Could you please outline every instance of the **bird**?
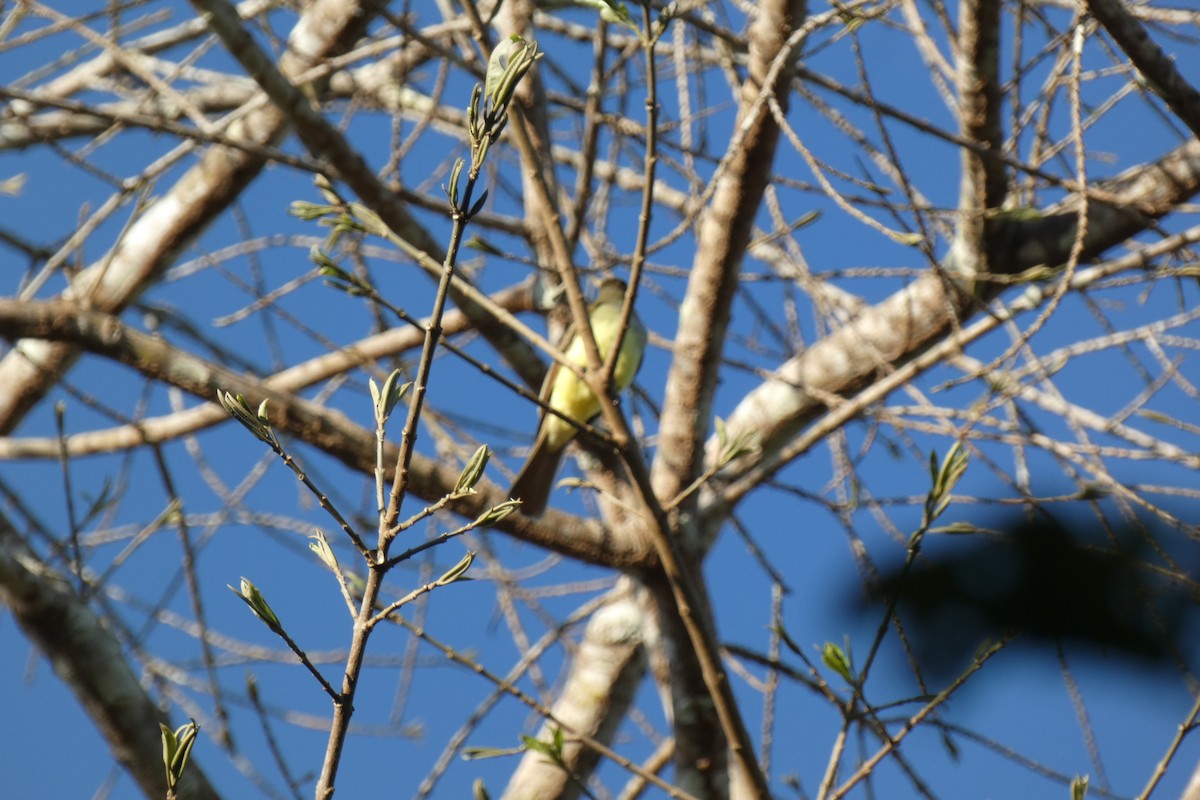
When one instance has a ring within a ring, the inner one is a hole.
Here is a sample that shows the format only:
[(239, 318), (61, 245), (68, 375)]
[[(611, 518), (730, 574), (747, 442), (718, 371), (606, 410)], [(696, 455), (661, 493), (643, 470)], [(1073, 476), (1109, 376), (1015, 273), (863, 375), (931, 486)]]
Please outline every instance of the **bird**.
[[(575, 425), (542, 409), (537, 436), (524, 465), (512, 485), (509, 496), (522, 501), (522, 514), (537, 517), (545, 511), (552, 486), (567, 445), (578, 433)], [(539, 396), (550, 407), (580, 422), (587, 422), (600, 413), (602, 404), (589, 386), (572, 371), (555, 362), (548, 371)], [(627, 285), (623, 280), (608, 277), (599, 287), (597, 298), (589, 306), (587, 311), (594, 338), (602, 360), (606, 359), (615, 342)], [(631, 317), (619, 349), (611, 381), (619, 393), (631, 385), (641, 365), (647, 340), (647, 329), (635, 313)], [(564, 355), (571, 364), (581, 368), (589, 366), (583, 338), (578, 336), (574, 322), (562, 336)]]

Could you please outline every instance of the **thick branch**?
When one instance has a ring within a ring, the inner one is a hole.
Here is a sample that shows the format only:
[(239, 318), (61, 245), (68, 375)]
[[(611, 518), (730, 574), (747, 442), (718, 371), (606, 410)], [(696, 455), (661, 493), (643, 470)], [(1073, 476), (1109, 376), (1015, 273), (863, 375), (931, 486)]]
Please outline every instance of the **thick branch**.
[[(413, 216), (392, 190), (382, 183), (359, 152), (290, 79), (257, 44), (244, 28), (233, 6), (226, 0), (191, 0), (203, 12), (232, 55), (236, 58), (293, 125), (297, 135), (314, 156), (326, 160), (367, 206), (374, 210), (393, 232), (431, 258), (417, 263), (437, 278), (446, 255), (444, 249)], [(473, 320), (475, 327), (499, 352), (510, 356), (510, 361), (529, 385), (539, 385), (542, 365), (532, 355), (530, 345), (484, 309), (455, 281), (450, 288), (450, 295), (457, 306)]]
[[(977, 312), (981, 306), (967, 292), (949, 291), (944, 277), (930, 272), (781, 366), (772, 377), (744, 398), (727, 422), (730, 432), (758, 430), (763, 447), (760, 454), (739, 460), (726, 475), (731, 477), (770, 460), (800, 430), (828, 408), (825, 397), (850, 394), (870, 382), (882, 366), (902, 363), (951, 331), (954, 324)], [(1189, 142), (1154, 164), (1133, 169), (1102, 186), (1114, 203), (1089, 202), (1084, 256), (1091, 258), (1149, 228), (1155, 220), (1200, 190), (1200, 142)], [(1063, 207), (1038, 220), (995, 219), (988, 233), (988, 259), (995, 274), (1015, 274), (1037, 265), (1057, 266), (1065, 262), (1074, 241), (1077, 213)], [(709, 442), (710, 457), (715, 456), (715, 442)]]
[(763, 97), (772, 95), (786, 112), (789, 69), (772, 69), (777, 58), (791, 61), (795, 48), (782, 49), (794, 30), (800, 27), (807, 9), (804, 0), (779, 0), (761, 4), (751, 37), (750, 76), (742, 88), (741, 106), (730, 151), (726, 154), (713, 198), (701, 219), (696, 252), (679, 317), (671, 366), (667, 377), (659, 429), (659, 446), (653, 468), (654, 491), (664, 502), (678, 495), (698, 474), (703, 455), (702, 445), (711, 421), (711, 407), (740, 269), (757, 211), (770, 179), (780, 131), (774, 116), (767, 112)]
[(985, 215), (988, 209), (1000, 208), (1005, 196), (1007, 185), (1001, 153), (1002, 139), (1000, 108), (999, 44), (1001, 3), (997, 0), (963, 0), (960, 4), (959, 58), (957, 79), (959, 96), (960, 131), (965, 138), (987, 148), (981, 151), (964, 148), (960, 151), (962, 163), (957, 242), (959, 266), (973, 272), (989, 270), (984, 257)]
[[(166, 789), (159, 724), (175, 727), (147, 694), (128, 665), (120, 644), (65, 577), (51, 570), (42, 559), (27, 546), (6, 516), (0, 513), (0, 602), (12, 613), (20, 627), (50, 661), (56, 673), (74, 693), (108, 743), (111, 753), (128, 771), (147, 797), (165, 797)], [(189, 763), (177, 792), (179, 799), (216, 800), (218, 795), (194, 759)]]
[[(602, 742), (610, 741), (631, 703), (645, 671), (645, 654), (642, 644), (643, 619), (630, 587), (630, 579), (624, 579), (623, 584), (609, 594), (610, 601), (590, 619), (573, 662), (580, 669), (572, 669), (553, 706), (554, 718)], [(581, 780), (586, 781), (597, 765), (601, 755), (577, 741), (567, 741), (561, 766), (530, 750), (513, 773), (503, 796), (508, 800), (552, 797), (567, 800), (581, 796)], [(551, 742), (556, 726), (546, 722), (537, 736), (540, 741)]]
[[(265, 166), (265, 159), (242, 151), (215, 146), (164, 195), (131, 224), (113, 250), (78, 276), (72, 289), (75, 296), (87, 296), (90, 307), (115, 313), (126, 307), (162, 275), (173, 259), (231, 204)], [(67, 343), (20, 342), (0, 363), (0, 384), (7, 390), (0, 395), (0, 433), (10, 432), (69, 368), (79, 353)], [(299, 72), (312, 63), (346, 47), (361, 35), (368, 17), (343, 0), (319, 0), (308, 7), (291, 34), (280, 68), (289, 73)], [(286, 119), (276, 108), (269, 107), (251, 113), (230, 127), (226, 134), (260, 145), (276, 145), (286, 130)]]
[[(340, 413), (275, 389), (264, 382), (179, 350), (160, 339), (128, 328), (115, 318), (98, 312), (81, 312), (76, 304), (64, 301), (32, 302), (0, 299), (0, 337), (20, 337), (64, 343), (121, 362), (154, 379), (168, 383), (209, 402), (219, 388), (245, 396), (255, 407), (264, 399), (270, 399), (271, 423), (365, 474), (374, 474), (375, 437), (371, 432), (352, 423)], [(498, 526), (508, 534), (586, 562), (615, 568), (652, 567), (657, 563), (649, 547), (630, 537), (617, 537), (597, 523), (550, 511), (539, 520), (530, 520), (521, 515), (511, 515)], [(410, 467), (410, 489), (418, 496), (432, 503), (450, 492), (460, 475), (457, 469), (416, 454)], [(477, 494), (456, 502), (452, 510), (470, 518), (507, 499), (497, 487), (481, 484)], [(398, 450), (389, 444), (385, 461), (393, 464)]]
[[(671, 366), (667, 376), (653, 476), (654, 494), (663, 501), (676, 497), (699, 470), (733, 300), (755, 216), (770, 180), (780, 131), (775, 116), (766, 112), (766, 98), (772, 98), (786, 110), (789, 67), (800, 42), (792, 40), (807, 14), (805, 0), (777, 0), (760, 3), (752, 30), (749, 75), (743, 87), (735, 134), (718, 173), (712, 201), (701, 218), (696, 253), (682, 305)], [(677, 745), (676, 766), (679, 782), (707, 796), (722, 797), (730, 790), (726, 748), (732, 748), (733, 761), (761, 796), (767, 794), (765, 779), (754, 760), (752, 745), (737, 711), (715, 648), (716, 636), (698, 560), (690, 559), (690, 530), (674, 531), (673, 549), (683, 557), (671, 592), (653, 576), (646, 578), (661, 609), (662, 635), (671, 657), (673, 694), (679, 697), (679, 689), (691, 689), (688, 719), (676, 718)], [(693, 627), (703, 634), (697, 643)], [(696, 696), (700, 686), (708, 691)]]
[[(110, 453), (180, 438), (227, 421), (229, 415), (218, 404), (206, 403), (163, 416), (142, 418), (135, 422), (107, 429), (73, 433), (63, 437), (0, 437), (0, 460), (33, 459), (53, 459)], [(392, 328), (346, 345), (341, 349), (298, 363), (262, 379), (264, 389), (292, 394), (368, 364), (374, 364), (421, 346), (423, 339), (425, 322), (414, 326)], [(511, 314), (530, 310), (528, 286), (517, 286), (491, 295), (491, 301)], [(443, 339), (473, 329), (473, 324), (462, 312), (454, 311), (444, 318), (442, 328)]]
[(1087, 0), (1088, 8), (1134, 65), (1150, 83), (1151, 87), (1196, 136), (1200, 138), (1200, 93), (1180, 73), (1175, 64), (1149, 36), (1142, 24), (1127, 11), (1119, 0)]

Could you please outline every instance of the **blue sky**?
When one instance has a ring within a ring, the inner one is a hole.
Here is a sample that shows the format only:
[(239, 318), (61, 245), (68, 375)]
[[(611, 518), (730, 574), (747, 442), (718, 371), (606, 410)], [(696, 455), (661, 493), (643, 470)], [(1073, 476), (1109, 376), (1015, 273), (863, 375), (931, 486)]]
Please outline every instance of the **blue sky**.
[[(245, 702), (244, 676), (253, 671), (292, 772), (303, 777), (319, 769), (329, 704), (311, 679), (227, 588), (247, 576), (264, 591), (292, 634), (314, 653), (335, 653), (346, 647), (350, 632), (336, 585), (305, 547), (313, 527), (335, 528), (282, 465), (244, 431), (226, 424), (163, 451), (181, 491), (199, 552), (198, 576), (210, 624), (221, 633), (219, 681), (229, 702), (238, 753), (281, 792), (262, 732)], [(877, 623), (849, 614), (846, 598), (859, 583), (848, 530), (863, 539), (877, 564), (897, 563), (929, 485), (927, 454), (946, 451), (953, 440), (912, 412), (895, 422), (855, 421), (835, 448), (821, 446), (796, 461), (739, 508), (739, 518), (788, 587), (781, 618), (789, 633), (815, 659), (817, 645), (848, 640), (855, 655), (865, 654)], [(268, 291), (309, 273), (308, 249), (326, 230), (287, 215), (292, 200), (319, 200), (308, 175), (275, 166), (178, 261), (182, 268), (144, 297), (203, 326), (214, 340), (269, 373), (278, 354), (291, 364), (368, 334), (375, 322), (361, 303), (313, 280), (278, 303), (319, 337), (272, 310), (216, 328), (212, 322), (245, 309), (254, 300), (236, 281), (259, 281)], [(520, 658), (507, 624), (519, 619), (536, 641), (550, 620), (565, 618), (614, 576), (489, 532), (442, 548), (393, 574), (391, 586), (400, 593), (455, 563), (467, 547), (482, 554), (472, 581), (441, 589), (413, 612), (432, 633), (502, 675)], [(344, 796), (411, 795), (453, 732), (494, 688), (423, 646), (408, 690), (400, 678), (409, 640), (400, 630), (383, 630), (372, 643), (372, 659), (338, 788)], [(73, 699), (7, 616), (0, 617), (0, 685), (7, 686), (10, 711), (0, 717), (0, 770), (11, 796), (98, 797), (112, 778), (111, 797), (136, 796)], [(1055, 654), (1018, 648), (1001, 654), (949, 703), (941, 719), (976, 730), (1060, 775), (1096, 774)], [(1116, 657), (1093, 658), (1066, 651), (1113, 793), (1124, 798), (1139, 793), (1192, 704), (1186, 680), (1169, 670), (1151, 671)], [(173, 530), (150, 537), (114, 572), (108, 603), (155, 659), (181, 659), (187, 679), (169, 683), (173, 720), (212, 713), (195, 637), (172, 625), (193, 615), (186, 593), (178, 589), (180, 549)], [(780, 187), (781, 214), (793, 221), (816, 209), (820, 218), (792, 235), (812, 272), (869, 301), (882, 300), (912, 276), (846, 276), (842, 270), (925, 269), (921, 253), (853, 220), (817, 190)], [(59, 242), (112, 192), (104, 178), (42, 148), (0, 152), (0, 179), (22, 171), (30, 178), (19, 198), (0, 197), (0, 226), (45, 247)], [(534, 408), (448, 355), (435, 364), (428, 419), (466, 440), (487, 442), (513, 470), (537, 423)], [(937, 731), (916, 731), (902, 748), (939, 798), (1066, 797), (1067, 789), (1028, 766), (955, 734), (956, 760)], [(120, 500), (85, 530), (89, 564), (102, 571), (168, 501), (148, 452), (87, 458), (71, 463), (72, 494), (81, 508), (111, 480)], [(772, 370), (790, 346), (754, 324), (753, 306), (765, 307), (784, 331), (784, 297), (795, 297), (802, 340), (817, 336), (812, 309), (800, 291), (770, 277), (766, 265), (748, 258), (746, 294), (737, 302), (726, 370), (713, 411), (725, 417), (760, 379), (748, 369)], [(52, 402), (65, 402), (68, 432), (113, 426), (105, 407), (155, 416), (199, 402), (146, 383), (127, 369), (89, 356), (74, 367), (69, 384), (98, 402), (57, 391), (25, 420), (16, 436), (52, 436)], [(1093, 291), (1089, 305), (1071, 296), (1031, 344), (1039, 355), (1181, 312), (1195, 302), (1194, 286), (1167, 281)], [(740, 538), (727, 529), (705, 564), (722, 640), (764, 650), (771, 622), (771, 582)], [(791, 796), (783, 778), (794, 773), (810, 795), (819, 784), (840, 720), (825, 701), (786, 681), (778, 698), (771, 778), (779, 797)], [(890, 22), (864, 25), (858, 38), (874, 93), (943, 129), (954, 125), (912, 46)], [(1178, 141), (1143, 99), (1128, 98), (1087, 134), (1090, 177), (1104, 177), (1169, 151)], [(1110, 348), (1073, 358), (1055, 380), (1071, 401), (1108, 415), (1132, 401), (1145, 386), (1132, 360), (1154, 366), (1154, 352), (1137, 343), (1126, 354)], [(958, 193), (958, 151), (898, 122), (886, 128), (913, 183), (939, 208), (953, 209)], [(994, 500), (1015, 496), (1003, 480), (1017, 461), (1010, 443), (982, 440), (945, 522), (994, 520)], [(639, 310), (654, 333), (670, 338), (694, 239), (687, 235), (656, 252)], [(68, 521), (59, 466), (46, 462), (0, 462), (0, 475), (48, 529), (65, 531)], [(860, 179), (883, 180), (813, 106), (794, 97), (788, 120), (819, 159)], [(176, 143), (165, 135), (133, 131), (85, 154), (89, 164), (124, 179)], [(341, 507), (365, 515), (371, 508), (370, 483), (293, 442), (300, 462)], [(525, 707), (504, 698), (469, 737), (471, 747), (515, 747), (539, 722)], [(382, 292), (417, 315), (428, 310), (433, 286), (408, 263), (373, 259), (371, 267)], [(437, 186), (461, 145), (434, 131), (400, 165), (407, 186)], [(649, 755), (665, 728), (655, 692), (647, 680), (636, 703), (642, 718), (623, 725), (617, 748), (636, 761)], [(807, 67), (855, 87), (859, 80), (849, 40), (836, 26), (817, 35)], [(512, 757), (453, 763), (434, 796), (461, 797), (478, 776), (498, 795), (515, 761)], [(1195, 475), (1175, 465), (1113, 457), (1104, 462), (1118, 479), (1141, 486), (1189, 489)], [(913, 697), (917, 690), (892, 637), (868, 686), (876, 704)], [(229, 798), (263, 792), (204, 737), (195, 757)], [(0, 63), (0, 83), (7, 84), (79, 41), (53, 37), (14, 48)], [(959, 371), (941, 366), (915, 384), (939, 406), (962, 409), (986, 395), (982, 381), (940, 390)], [(374, 168), (383, 168), (391, 145), (387, 118), (360, 112), (349, 131)], [(723, 76), (715, 69), (700, 76), (715, 107), (705, 134), (718, 154), (733, 122)], [(512, 284), (529, 268), (464, 250), (464, 263), (488, 290)], [(605, 236), (625, 256), (632, 247), (638, 197), (617, 191)], [(1073, 491), (1061, 461), (1034, 449), (1027, 454), (1035, 492), (1046, 495)], [(371, 424), (364, 374), (358, 372), (329, 402), (361, 424)], [(547, 34), (539, 39), (548, 59), (579, 68), (572, 81), (586, 84), (587, 47)], [(824, 506), (851, 487), (838, 477), (841, 456), (853, 461), (865, 503), (841, 521)], [(1186, 422), (1193, 418), (1196, 398), (1168, 382), (1145, 407)], [(491, 211), (518, 215), (512, 155), (502, 153), (502, 185), (491, 185)], [(84, 245), (79, 263), (99, 259), (131, 217), (127, 208), (99, 228)], [(1155, 796), (1178, 796), (1200, 752), (1188, 739)], [(669, 354), (659, 347), (648, 354), (638, 386), (660, 402)], [(246, 238), (288, 236), (285, 242), (210, 264), (204, 258)], [(813, 182), (809, 167), (785, 140), (775, 172), (789, 181)], [(885, 760), (874, 788), (884, 797), (915, 796), (909, 781)], [(526, 691), (551, 692), (565, 657), (557, 645), (542, 660), (542, 681), (521, 680)], [(751, 732), (761, 726), (762, 696), (735, 673), (734, 681)], [(1129, 422), (1193, 451), (1192, 434), (1143, 417)], [(1178, 332), (1179, 374), (1194, 379), (1194, 322)], [(1200, 49), (1159, 36), (1186, 75), (1200, 69)], [(1027, 75), (1022, 97), (1036, 97), (1056, 49), (1052, 44)], [(878, 139), (872, 115), (827, 93), (817, 93)], [(1073, 434), (1059, 418), (1028, 406), (1029, 423), (1066, 440)], [(972, 346), (967, 355), (987, 362), (1012, 341), (999, 331)], [(445, 86), (448, 106), (465, 107), (471, 81), (455, 70)], [(1116, 75), (1085, 83), (1087, 99), (1097, 105), (1126, 79)], [(637, 398), (623, 404), (636, 424), (654, 433), (652, 410)], [(254, 485), (238, 507), (225, 503), (220, 493), (251, 475)], [(8, 251), (8, 294), (17, 292), (25, 263)], [(148, 193), (161, 195), (194, 161), (188, 156)], [(524, 245), (499, 234), (475, 230), (503, 249), (527, 255)], [(651, 238), (667, 235), (679, 217), (659, 209)], [(435, 238), (448, 236), (448, 219), (421, 212)], [(641, 120), (641, 95), (633, 89), (623, 101), (628, 118)], [(409, 78), (422, 91), (437, 84), (431, 65)], [(552, 502), (582, 512), (592, 506), (560, 491)], [(201, 62), (214, 69), (230, 67), (219, 44)], [(1109, 63), (1092, 42), (1084, 67), (1103, 70)], [(641, 168), (636, 143), (624, 141), (620, 161)], [(1182, 497), (1163, 504), (1192, 519), (1195, 501)], [(610, 764), (598, 774), (617, 791), (625, 776)], [(412, 11), (421, 23), (435, 18), (434, 5), (418, 1)], [(578, 131), (560, 119), (560, 144), (578, 143)], [(1068, 131), (1061, 104), (1049, 123), (1059, 138)], [(1190, 211), (1163, 222), (1167, 232), (1192, 224)], [(519, 579), (511, 596), (488, 563)], [(145, 310), (129, 310), (123, 320), (138, 329), (147, 325)], [(148, 626), (145, 606), (162, 602), (164, 618)], [(915, 395), (894, 394), (888, 406), (917, 406)], [(659, 176), (684, 190), (685, 185), (665, 162)], [(566, 19), (593, 25), (590, 12), (567, 10)], [(680, 113), (669, 97), (662, 102), (667, 125)], [(875, 207), (863, 206), (892, 229), (900, 223)], [(47, 299), (64, 286), (56, 276), (38, 296)], [(865, 739), (850, 745), (869, 755), (879, 742)], [(415, 540), (445, 529), (445, 522), (412, 533)], [(1051, 8), (1046, 17), (1060, 27), (1070, 18)], [(701, 159), (696, 169), (706, 184), (713, 165)], [(867, 192), (835, 176), (837, 186), (856, 195)], [(566, 92), (563, 83), (544, 70), (551, 91)], [(320, 664), (331, 678), (341, 670), (333, 658)], [(101, 86), (78, 100), (107, 100)], [(1039, 206), (1058, 198), (1052, 188), (1039, 195)], [(931, 537), (931, 552), (956, 545)], [(468, 341), (473, 354), (491, 355), (480, 342)], [(176, 21), (191, 12), (168, 2)], [(1043, 44), (1027, 30), (1030, 52)], [(491, 480), (508, 481), (493, 465)]]

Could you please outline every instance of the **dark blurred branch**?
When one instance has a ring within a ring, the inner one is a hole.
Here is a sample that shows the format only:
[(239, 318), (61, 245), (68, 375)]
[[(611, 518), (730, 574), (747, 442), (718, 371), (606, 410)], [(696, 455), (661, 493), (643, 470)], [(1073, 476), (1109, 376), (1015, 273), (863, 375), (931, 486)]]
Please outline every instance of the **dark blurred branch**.
[(1181, 74), (1173, 61), (1149, 36), (1142, 24), (1127, 11), (1120, 0), (1087, 0), (1088, 9), (1100, 23), (1149, 83), (1150, 87), (1187, 126), (1196, 136), (1200, 138), (1200, 93)]
[(984, 641), (997, 639), (1012, 631), (1021, 633), (1018, 645), (1030, 646), (1038, 642), (1067, 643), (1107, 656), (1121, 653), (1167, 669), (1174, 668), (1178, 645), (1191, 639), (1187, 632), (1195, 618), (1200, 587), (1189, 577), (1200, 563), (1200, 551), (1190, 543), (1176, 553), (1164, 553), (1160, 537), (1134, 525), (1114, 529), (1111, 525), (1075, 518), (1056, 519), (1044, 511), (1032, 520), (1004, 521), (953, 546), (944, 536), (927, 547), (921, 558), (905, 568), (894, 568), (882, 576), (872, 599), (895, 607), (916, 647), (922, 666), (943, 673), (953, 672)]

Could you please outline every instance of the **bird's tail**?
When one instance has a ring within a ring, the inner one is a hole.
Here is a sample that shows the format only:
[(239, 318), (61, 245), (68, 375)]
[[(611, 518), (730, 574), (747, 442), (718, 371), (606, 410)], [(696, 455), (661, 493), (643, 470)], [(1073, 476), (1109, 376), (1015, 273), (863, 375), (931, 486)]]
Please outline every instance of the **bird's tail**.
[(524, 466), (512, 485), (509, 494), (511, 498), (522, 500), (521, 512), (528, 516), (539, 516), (545, 511), (554, 482), (565, 448), (554, 448), (547, 442), (545, 437), (539, 437)]

